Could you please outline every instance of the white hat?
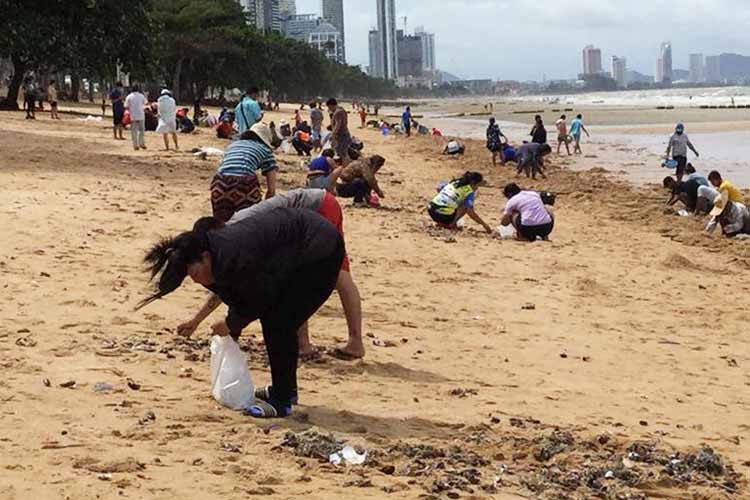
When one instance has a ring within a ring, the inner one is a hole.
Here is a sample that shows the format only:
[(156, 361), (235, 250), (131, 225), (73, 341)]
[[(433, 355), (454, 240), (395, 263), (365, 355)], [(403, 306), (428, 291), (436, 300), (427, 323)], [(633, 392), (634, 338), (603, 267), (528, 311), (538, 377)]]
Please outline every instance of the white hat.
[(710, 216), (717, 217), (722, 214), (729, 203), (729, 195), (728, 191), (724, 190), (720, 194), (714, 201), (714, 207), (710, 213)]
[(162, 90), (160, 95), (162, 96), (166, 95), (170, 95), (171, 97), (171, 92), (167, 89), (166, 88)]
[(269, 148), (273, 149), (272, 142), (272, 133), (268, 125), (264, 123), (258, 122), (251, 127), (250, 131), (256, 134)]

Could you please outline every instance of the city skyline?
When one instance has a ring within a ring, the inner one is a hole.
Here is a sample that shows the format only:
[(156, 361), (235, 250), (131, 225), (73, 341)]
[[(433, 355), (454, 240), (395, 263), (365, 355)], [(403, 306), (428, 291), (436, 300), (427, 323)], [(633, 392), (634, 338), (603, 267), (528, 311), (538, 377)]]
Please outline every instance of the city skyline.
[[(554, 0), (540, 0), (524, 9), (505, 9), (490, 0), (476, 0), (468, 10), (465, 1), (443, 0), (439, 9), (425, 0), (398, 0), (396, 13), (398, 28), (403, 28), (403, 16), (410, 22), (409, 32), (417, 25), (425, 25), (437, 38), (437, 65), (439, 69), (467, 78), (494, 78), (519, 80), (566, 79), (575, 78), (581, 71), (581, 48), (591, 42), (602, 49), (602, 61), (610, 61), (613, 54), (628, 60), (628, 69), (654, 76), (659, 46), (668, 37), (673, 43), (673, 68), (688, 69), (690, 53), (716, 54), (727, 53), (750, 54), (750, 40), (744, 34), (744, 25), (739, 21), (750, 17), (750, 6), (728, 4), (728, 0), (710, 1), (695, 5), (681, 13), (679, 28), (670, 31), (668, 36), (663, 34), (663, 2), (632, 0), (627, 10), (610, 0)], [(345, 0), (347, 62), (366, 68), (369, 64), (368, 32), (376, 23), (375, 0)], [(296, 0), (298, 12), (318, 12), (320, 0)], [(497, 19), (502, 19), (503, 35), (495, 43), (499, 50), (488, 52), (485, 47), (498, 31)], [(705, 19), (711, 19), (713, 23), (722, 23), (723, 29), (718, 33), (705, 29)], [(535, 32), (535, 37), (528, 38), (529, 29)], [(578, 13), (574, 18), (568, 14), (574, 11)], [(465, 25), (472, 29), (455, 29)]]

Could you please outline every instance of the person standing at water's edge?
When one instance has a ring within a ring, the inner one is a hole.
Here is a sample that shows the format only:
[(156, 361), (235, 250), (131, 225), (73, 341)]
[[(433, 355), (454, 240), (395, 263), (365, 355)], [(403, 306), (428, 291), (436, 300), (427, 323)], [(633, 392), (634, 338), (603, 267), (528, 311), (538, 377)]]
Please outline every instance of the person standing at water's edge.
[(159, 121), (156, 132), (162, 134), (166, 150), (169, 150), (169, 136), (172, 136), (174, 144), (176, 150), (179, 150), (177, 135), (176, 114), (176, 102), (167, 88), (161, 91), (161, 95), (157, 102), (158, 106), (158, 113)]
[(673, 159), (677, 162), (676, 176), (678, 181), (680, 181), (684, 175), (687, 162), (687, 154), (688, 148), (698, 157), (700, 156), (687, 136), (684, 132), (685, 128), (682, 123), (678, 123), (675, 128), (675, 133), (670, 137), (666, 153), (667, 158), (671, 154)]
[(238, 133), (241, 135), (252, 128), (252, 126), (261, 121), (263, 117), (263, 113), (257, 101), (259, 90), (257, 87), (250, 87), (235, 109), (235, 118), (238, 128)]
[(238, 337), (251, 322), (260, 320), (271, 371), (271, 386), (256, 395), (257, 400), (244, 411), (255, 418), (287, 417), (297, 400), (298, 330), (328, 299), (335, 287), (345, 254), (344, 240), (334, 225), (313, 211), (287, 208), (277, 208), (220, 229), (221, 224), (214, 218), (200, 219), (194, 226), (193, 230), (159, 242), (147, 254), (145, 259), (152, 277), (158, 276), (157, 292), (138, 304), (139, 309), (179, 289), (187, 276), (219, 297), (229, 308), (227, 317), (212, 326), (213, 335)]
[(504, 155), (502, 154), (503, 150), (503, 146), (501, 138), (504, 138), (507, 143), (507, 138), (501, 131), (495, 119), (496, 118), (489, 118), (489, 125), (486, 132), (487, 143), (486, 144), (487, 149), (491, 152), (493, 167), (497, 165), (497, 158), (500, 157), (500, 162), (503, 166), (505, 163)]
[(140, 85), (134, 85), (130, 93), (125, 100), (125, 108), (129, 110), (131, 121), (131, 136), (134, 150), (146, 149), (145, 140), (145, 108), (147, 103), (147, 99), (140, 91)]
[(117, 81), (109, 96), (111, 103), (113, 114), (113, 129), (114, 139), (119, 140), (125, 140), (123, 133), (124, 128), (123, 123), (125, 108), (124, 102), (123, 83)]
[(582, 114), (578, 114), (576, 118), (571, 123), (570, 129), (570, 133), (574, 140), (575, 145), (574, 148), (574, 153), (578, 154), (582, 154), (582, 152), (580, 144), (582, 132), (586, 133), (587, 137), (590, 137), (590, 135), (583, 123), (583, 118)]
[(557, 143), (557, 153), (559, 156), (561, 151), (561, 147), (564, 143), (568, 156), (572, 155), (569, 148), (569, 142), (567, 126), (567, 119), (566, 115), (562, 115), (555, 124), (557, 129), (558, 134)]
[(535, 115), (535, 124), (532, 129), (530, 133), (532, 137), (532, 142), (539, 144), (545, 144), (547, 141), (547, 132), (542, 119), (541, 115)]
[(412, 119), (411, 110), (408, 105), (402, 115), (402, 124), (405, 133), (407, 137), (411, 137), (411, 127)]

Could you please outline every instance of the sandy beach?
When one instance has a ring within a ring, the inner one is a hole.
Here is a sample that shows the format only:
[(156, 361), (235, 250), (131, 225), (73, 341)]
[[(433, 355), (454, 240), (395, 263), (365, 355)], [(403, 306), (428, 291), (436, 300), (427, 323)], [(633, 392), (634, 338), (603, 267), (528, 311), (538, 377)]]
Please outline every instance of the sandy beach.
[[(605, 141), (584, 144), (583, 158), (553, 157), (548, 181), (520, 182), (523, 187), (558, 192), (556, 228), (549, 243), (528, 244), (492, 238), (471, 222), (457, 235), (434, 228), (424, 209), (437, 184), (470, 169), (483, 171), (491, 185), (480, 190), (476, 210), (495, 227), (501, 219), (502, 187), (515, 177), (510, 167), (492, 168), (483, 141), (469, 141), (465, 158), (444, 158), (434, 138), (382, 137), (377, 130), (355, 130), (370, 154), (379, 153), (388, 160), (379, 177), (386, 195), (382, 209), (356, 209), (344, 199), (347, 248), (363, 299), (367, 357), (351, 364), (328, 356), (300, 367), (300, 405), (289, 419), (259, 422), (221, 407), (210, 396), (208, 321), (189, 341), (175, 335), (175, 328), (199, 307), (206, 293), (193, 284), (135, 314), (132, 308), (149, 290), (141, 265), (143, 253), (157, 238), (188, 229), (197, 218), (210, 213), (209, 183), (217, 163), (192, 157), (191, 147), (227, 145), (207, 129), (180, 138), (182, 152), (161, 152), (162, 138), (147, 132), (148, 151), (134, 152), (129, 141), (113, 141), (109, 121), (87, 122), (68, 114), (56, 123), (40, 112), (32, 123), (17, 112), (0, 112), (0, 217), (7, 236), (0, 242), (2, 380), (0, 384), (0, 498), (9, 500), (109, 498), (158, 499), (312, 498), (316, 499), (569, 498), (750, 498), (747, 481), (750, 470), (750, 343), (746, 305), (750, 284), (750, 243), (703, 234), (703, 220), (664, 211), (665, 192), (652, 185), (626, 182), (628, 169), (651, 168), (654, 153), (638, 145)], [(345, 340), (346, 327), (338, 298), (334, 295), (310, 323), (314, 343), (331, 347)], [(269, 377), (259, 326), (253, 325), (242, 338), (255, 384), (267, 384)], [(279, 154), (282, 190), (302, 185), (305, 173), (298, 157)], [(333, 466), (326, 457), (347, 442), (369, 451), (362, 466)], [(737, 110), (731, 120), (750, 123), (750, 110)], [(291, 106), (266, 119), (292, 118)]]

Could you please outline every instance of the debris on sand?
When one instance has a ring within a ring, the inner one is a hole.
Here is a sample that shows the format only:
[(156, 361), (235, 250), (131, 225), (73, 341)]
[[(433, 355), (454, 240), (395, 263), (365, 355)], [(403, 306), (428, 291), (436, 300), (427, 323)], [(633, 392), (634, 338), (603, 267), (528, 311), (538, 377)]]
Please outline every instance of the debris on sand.
[(323, 461), (328, 462), (330, 456), (342, 449), (344, 445), (344, 441), (339, 440), (331, 434), (323, 434), (313, 430), (309, 430), (302, 433), (288, 432), (285, 436), (281, 446), (293, 449), (296, 456), (307, 458), (314, 458)]

